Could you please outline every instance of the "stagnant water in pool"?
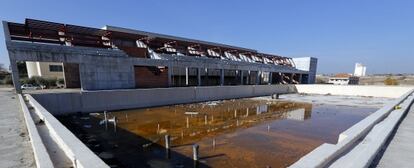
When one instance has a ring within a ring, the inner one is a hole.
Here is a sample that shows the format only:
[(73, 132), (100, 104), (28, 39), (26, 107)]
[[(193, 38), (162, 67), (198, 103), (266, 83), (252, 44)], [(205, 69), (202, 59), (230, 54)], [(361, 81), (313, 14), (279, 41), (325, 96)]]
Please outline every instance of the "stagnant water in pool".
[[(306, 103), (244, 99), (231, 100), (170, 106), (110, 112), (106, 113), (109, 119), (116, 117), (117, 121), (116, 130), (111, 122), (105, 126), (103, 113), (75, 114), (64, 116), (59, 116), (58, 119), (71, 130), (74, 134), (107, 163), (115, 167), (274, 167), (284, 167), (288, 166), (323, 143), (336, 143), (339, 134), (376, 110), (377, 109), (344, 106), (314, 105)], [(199, 162), (194, 162), (192, 158), (192, 144), (198, 144), (200, 157)], [(171, 149), (166, 151), (164, 139), (165, 135), (171, 135)]]

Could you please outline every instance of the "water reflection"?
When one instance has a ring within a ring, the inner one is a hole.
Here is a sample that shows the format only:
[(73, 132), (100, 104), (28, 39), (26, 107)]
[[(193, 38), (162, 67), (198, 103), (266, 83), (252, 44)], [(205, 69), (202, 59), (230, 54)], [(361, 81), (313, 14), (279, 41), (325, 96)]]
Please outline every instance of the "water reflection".
[[(335, 143), (338, 134), (365, 117), (376, 109), (350, 107), (324, 106), (314, 106), (308, 103), (299, 103), (280, 101), (270, 101), (245, 99), (220, 101), (131, 110), (112, 112), (108, 112), (106, 118), (111, 119), (116, 118), (116, 124), (109, 123), (105, 125), (103, 113), (91, 113), (88, 117), (80, 114), (58, 117), (61, 121), (95, 152), (100, 156), (113, 156), (103, 161), (122, 167), (258, 167), (286, 167), (319, 145), (325, 142)], [(192, 144), (199, 144), (200, 157), (198, 162), (193, 162)], [(166, 149), (166, 139), (170, 140), (169, 148)], [(117, 128), (115, 133), (113, 128)]]
[[(164, 145), (163, 138), (165, 134), (169, 134), (174, 145), (180, 145), (190, 143), (194, 143), (202, 138), (214, 136), (235, 131), (238, 128), (248, 128), (254, 126), (263, 122), (280, 119), (298, 119), (305, 120), (311, 116), (312, 104), (304, 103), (280, 102), (254, 101), (250, 100), (240, 100), (236, 101), (227, 101), (182, 105), (144, 109), (113, 112), (109, 114), (110, 118), (116, 117), (118, 119), (117, 126), (149, 139), (154, 143), (158, 143)], [(105, 119), (99, 114), (95, 114), (98, 118)]]

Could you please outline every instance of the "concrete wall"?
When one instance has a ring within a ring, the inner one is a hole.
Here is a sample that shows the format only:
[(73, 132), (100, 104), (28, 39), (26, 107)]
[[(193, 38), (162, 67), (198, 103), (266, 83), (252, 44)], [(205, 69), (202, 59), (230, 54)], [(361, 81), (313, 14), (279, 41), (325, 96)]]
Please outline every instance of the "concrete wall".
[(354, 85), (350, 86), (324, 85), (295, 85), (297, 90), (299, 93), (316, 94), (328, 94), (337, 95), (360, 96), (367, 96), (378, 97), (393, 98), (397, 98), (408, 92), (410, 90), (414, 88), (412, 87), (396, 86), (374, 86)]
[(185, 87), (167, 88), (145, 89), (110, 90), (100, 91), (88, 91), (72, 93), (60, 93), (38, 94), (32, 94), (32, 96), (50, 112), (56, 115), (74, 112), (92, 112), (108, 110), (115, 110), (146, 107), (185, 103), (197, 102), (215, 100), (236, 98), (262, 96), (270, 95), (276, 93), (292, 93), (296, 92), (293, 85), (250, 85), (248, 86), (223, 86), (201, 87)]
[(85, 47), (74, 47), (21, 42), (11, 41), (6, 42), (8, 51), (16, 90), (20, 90), (16, 61), (35, 61), (48, 62), (71, 63), (79, 64), (81, 86), (83, 90), (122, 89), (130, 89), (135, 87), (134, 66), (156, 66), (179, 67), (204, 68), (215, 69), (242, 70), (290, 73), (306, 74), (309, 72), (296, 69), (292, 67), (277, 65), (245, 62), (198, 57), (182, 56), (163, 54), (158, 55), (163, 59), (153, 59), (130, 57), (124, 52), (120, 50), (113, 50)]
[(117, 89), (134, 88), (135, 86), (134, 70), (132, 66), (128, 64), (124, 64), (121, 60), (110, 61), (106, 61), (106, 60), (96, 56), (95, 62), (81, 63), (80, 66), (80, 73), (81, 87), (85, 90), (89, 90), (112, 89)]
[(309, 72), (308, 81), (305, 82), (308, 84), (314, 84), (316, 79), (317, 65), (317, 58), (309, 57), (304, 57), (300, 58), (292, 58), (292, 59), (295, 64), (296, 68), (300, 70), (307, 71)]

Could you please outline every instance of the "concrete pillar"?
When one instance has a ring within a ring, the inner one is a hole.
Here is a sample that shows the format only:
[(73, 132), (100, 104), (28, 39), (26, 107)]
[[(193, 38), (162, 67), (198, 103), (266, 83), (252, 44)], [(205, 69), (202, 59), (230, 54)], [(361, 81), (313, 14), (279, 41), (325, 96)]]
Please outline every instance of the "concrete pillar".
[(273, 72), (269, 72), (269, 82), (268, 80), (269, 83), (267, 84), (271, 85), (272, 83), (272, 78), (273, 74), (272, 76)]
[(9, 33), (8, 22), (6, 21), (2, 21), (4, 33), (4, 36), (6, 43), (11, 41), (10, 32)]
[(190, 85), (189, 84), (189, 74), (188, 67), (185, 67), (185, 76), (186, 86)]
[(246, 84), (249, 85), (250, 83), (250, 77), (251, 71), (249, 70), (246, 77)]
[(21, 86), (19, 78), (19, 73), (17, 65), (17, 62), (15, 60), (13, 55), (10, 55), (10, 62), (11, 72), (12, 78), (16, 93), (22, 93), (21, 88)]
[(205, 69), (199, 68), (197, 70), (197, 80), (198, 84), (196, 85), (201, 86), (202, 82), (201, 84), (202, 81), (201, 80), (201, 71)]
[(289, 84), (293, 84), (293, 81), (294, 73), (291, 73), (290, 78)]
[(243, 75), (243, 70), (239, 70), (240, 72), (240, 84), (243, 85), (243, 77), (244, 73)]
[(302, 74), (298, 74), (299, 76), (299, 81), (298, 79), (299, 84), (302, 84)]
[(168, 76), (167, 74), (168, 78), (168, 86), (171, 87), (172, 85), (172, 74), (173, 68), (174, 67), (170, 66), (168, 68)]
[(165, 143), (165, 148), (168, 149), (170, 148), (170, 135), (165, 135), (165, 141), (164, 139)]
[(283, 84), (283, 73), (279, 73), (279, 84)]
[(224, 84), (224, 69), (220, 69), (220, 85), (223, 86)]
[(260, 85), (260, 75), (261, 75), (260, 71), (257, 71), (256, 76), (256, 80), (255, 84), (258, 85)]
[[(8, 52), (9, 56), (11, 71), (12, 78), (16, 93), (21, 93), (21, 85), (19, 79), (19, 74), (17, 66), (17, 63), (15, 59), (15, 55), (12, 53)], [(6, 42), (6, 44), (10, 42), (11, 42), (10, 32), (9, 31), (8, 22), (4, 21), (2, 21), (4, 33), (4, 37)]]
[(195, 144), (193, 146), (193, 160), (196, 161), (199, 159), (199, 145)]

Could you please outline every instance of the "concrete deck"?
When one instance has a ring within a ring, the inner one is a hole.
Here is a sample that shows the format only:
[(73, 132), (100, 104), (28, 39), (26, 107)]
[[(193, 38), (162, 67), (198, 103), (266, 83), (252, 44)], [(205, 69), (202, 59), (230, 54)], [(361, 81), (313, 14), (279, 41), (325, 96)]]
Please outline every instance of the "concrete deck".
[(315, 105), (323, 105), (328, 104), (326, 105), (345, 106), (359, 107), (380, 108), (384, 106), (384, 105), (393, 101), (394, 99), (390, 98), (372, 97), (351, 96), (331, 95), (309, 94), (287, 94), (285, 95), (281, 95), (280, 94), (279, 99), (272, 99), (270, 96), (254, 98), (254, 99), (271, 100), (283, 100), (299, 102), (304, 102), (311, 103)]
[(33, 154), (27, 131), (25, 125), (23, 115), (21, 111), (17, 96), (17, 95), (13, 93), (11, 88), (0, 88), (0, 153), (0, 167), (17, 168), (36, 167)]
[(410, 110), (405, 118), (401, 123), (390, 143), (386, 149), (377, 167), (386, 168), (393, 168), (397, 167), (402, 168), (406, 168), (413, 167), (414, 161), (414, 144), (413, 146), (414, 140), (414, 106), (411, 106)]

